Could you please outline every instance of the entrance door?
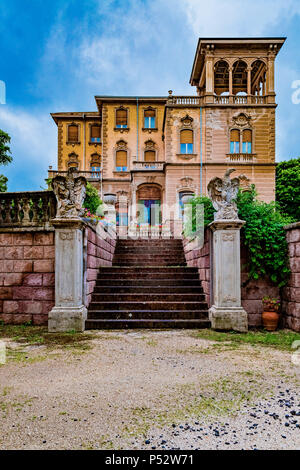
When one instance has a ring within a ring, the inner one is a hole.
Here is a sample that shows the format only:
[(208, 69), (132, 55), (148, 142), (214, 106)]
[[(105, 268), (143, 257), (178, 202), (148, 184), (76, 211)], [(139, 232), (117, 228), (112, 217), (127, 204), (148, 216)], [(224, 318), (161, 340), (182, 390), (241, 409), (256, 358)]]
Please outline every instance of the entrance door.
[(152, 226), (158, 225), (161, 224), (161, 200), (141, 199), (138, 201), (139, 207), (139, 223), (142, 224), (148, 224)]

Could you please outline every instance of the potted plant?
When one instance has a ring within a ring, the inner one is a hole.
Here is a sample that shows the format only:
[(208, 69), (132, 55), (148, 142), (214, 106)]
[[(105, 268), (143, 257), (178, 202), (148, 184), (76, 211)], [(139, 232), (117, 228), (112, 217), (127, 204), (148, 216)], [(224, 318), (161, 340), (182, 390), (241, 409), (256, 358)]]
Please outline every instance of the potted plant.
[(262, 300), (263, 307), (262, 320), (264, 328), (268, 331), (274, 331), (276, 330), (278, 325), (279, 317), (280, 300), (275, 298), (272, 298), (268, 296), (264, 296)]

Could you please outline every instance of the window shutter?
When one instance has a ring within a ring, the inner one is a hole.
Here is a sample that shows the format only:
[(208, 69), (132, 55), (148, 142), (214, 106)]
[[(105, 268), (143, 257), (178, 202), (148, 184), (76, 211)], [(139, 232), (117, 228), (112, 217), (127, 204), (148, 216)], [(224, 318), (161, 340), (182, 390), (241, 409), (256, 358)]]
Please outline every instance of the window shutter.
[(182, 130), (180, 134), (180, 140), (181, 144), (192, 144), (193, 142), (193, 131), (191, 130), (185, 129), (187, 130)]
[(97, 125), (93, 125), (92, 127), (91, 125), (91, 138), (100, 138), (101, 136), (101, 127)]
[(116, 152), (116, 167), (127, 167), (127, 152), (122, 150)]
[(144, 161), (147, 162), (154, 162), (155, 160), (155, 151), (149, 150), (144, 152)]
[(127, 110), (123, 109), (118, 109), (116, 112), (116, 125), (127, 125)]
[(252, 140), (252, 131), (247, 129), (243, 131), (243, 142), (251, 142)]
[(76, 125), (70, 125), (68, 128), (68, 141), (71, 142), (78, 142), (78, 126)]
[(240, 140), (240, 134), (239, 130), (235, 129), (233, 129), (232, 131), (231, 129), (230, 138), (231, 142), (239, 142)]
[(156, 110), (148, 109), (144, 111), (144, 117), (155, 117), (155, 111)]

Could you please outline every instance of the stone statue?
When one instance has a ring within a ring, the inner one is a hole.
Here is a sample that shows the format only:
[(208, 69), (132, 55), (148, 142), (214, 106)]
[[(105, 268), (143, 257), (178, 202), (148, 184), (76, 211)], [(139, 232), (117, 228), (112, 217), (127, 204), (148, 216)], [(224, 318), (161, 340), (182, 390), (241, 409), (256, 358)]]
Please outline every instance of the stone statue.
[(234, 220), (238, 220), (238, 213), (237, 206), (235, 201), (237, 196), (240, 182), (240, 177), (230, 179), (230, 174), (236, 170), (234, 169), (228, 169), (225, 173), (223, 179), (216, 177), (211, 180), (208, 185), (208, 193), (212, 201), (214, 207), (216, 211), (214, 215), (214, 220), (222, 220), (227, 219)]
[(77, 170), (74, 168), (69, 168), (66, 176), (58, 175), (53, 178), (52, 185), (57, 201), (57, 209), (56, 218), (76, 218), (83, 215), (84, 209), (82, 207), (86, 192), (86, 180), (83, 176), (78, 176)]

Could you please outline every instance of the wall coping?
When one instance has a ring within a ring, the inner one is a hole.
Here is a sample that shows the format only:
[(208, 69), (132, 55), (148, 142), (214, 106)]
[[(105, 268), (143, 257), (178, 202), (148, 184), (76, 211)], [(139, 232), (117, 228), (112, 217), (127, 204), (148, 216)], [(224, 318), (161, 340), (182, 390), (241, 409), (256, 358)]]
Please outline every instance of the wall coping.
[(53, 226), (51, 224), (47, 223), (45, 225), (35, 226), (14, 227), (1, 227), (0, 225), (0, 233), (4, 233), (29, 232), (36, 232), (47, 231), (52, 232), (55, 230)]
[(284, 227), (284, 228), (286, 231), (295, 229), (299, 228), (300, 230), (300, 221), (299, 221), (297, 222), (296, 222), (289, 224), (285, 226)]

